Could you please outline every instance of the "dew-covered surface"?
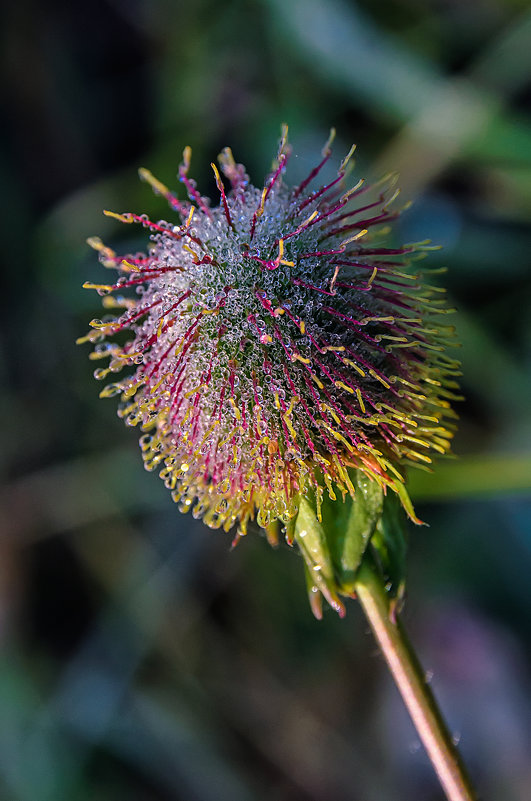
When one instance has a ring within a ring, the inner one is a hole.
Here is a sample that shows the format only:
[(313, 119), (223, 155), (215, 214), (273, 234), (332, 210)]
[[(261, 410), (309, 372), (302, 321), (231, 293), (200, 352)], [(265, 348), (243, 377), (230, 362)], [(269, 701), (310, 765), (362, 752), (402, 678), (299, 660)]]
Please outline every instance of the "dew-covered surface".
[[(229, 143), (258, 188), (268, 171), (281, 121), (288, 121), (294, 150), (284, 179), (291, 188), (311, 171), (331, 125), (338, 129), (333, 156), (321, 179), (328, 183), (352, 141), (358, 144), (353, 182), (363, 175), (369, 184), (391, 170), (400, 170), (398, 208), (411, 198), (415, 203), (393, 223), (393, 245), (427, 239), (444, 246), (419, 265), (449, 268), (427, 281), (447, 288), (461, 343), (463, 402), (454, 405), (461, 418), (452, 446), (459, 458), (436, 460), (433, 474), (410, 468), (407, 483), (417, 513), (430, 527), (410, 526), (405, 621), (484, 801), (529, 801), (531, 781), (530, 536), (531, 445), (529, 344), (530, 160), (528, 4), (522, 0), (450, 3), (227, 0), (66, 3), (7, 3), (3, 21), (2, 151), (0, 195), (4, 225), (0, 357), (2, 431), (0, 509), (0, 799), (8, 801), (441, 801), (441, 791), (353, 600), (343, 621), (330, 609), (318, 623), (307, 606), (301, 557), (283, 542), (274, 551), (256, 528), (231, 552), (233, 536), (180, 513), (156, 473), (145, 474), (136, 442), (143, 433), (116, 419), (118, 396), (102, 402), (98, 391), (141, 365), (96, 383), (91, 372), (107, 362), (87, 362), (88, 346), (74, 345), (90, 319), (107, 314), (96, 292), (80, 290), (82, 282), (106, 283), (119, 276), (100, 265), (85, 240), (97, 234), (120, 254), (146, 252), (148, 229), (101, 216), (101, 209), (129, 210), (179, 226), (180, 217), (136, 175), (142, 164), (186, 198), (176, 172), (185, 144), (194, 145), (193, 176), (215, 209), (220, 198), (209, 162)], [(122, 346), (130, 333), (111, 338)]]
[[(254, 188), (228, 147), (220, 154), (221, 169), (231, 188), (227, 193), (218, 170), (214, 168), (220, 200), (216, 207), (200, 195), (189, 175), (191, 151), (187, 146), (179, 173), (190, 199), (183, 203), (145, 168), (140, 173), (181, 217), (179, 225), (132, 213), (114, 214), (123, 222), (142, 225), (150, 232), (151, 246), (145, 254), (118, 256), (98, 239), (91, 240), (104, 266), (121, 274), (114, 285), (87, 284), (103, 295), (105, 308), (126, 308), (121, 314), (91, 321), (93, 332), (80, 339), (97, 343), (92, 359), (110, 357), (110, 367), (95, 370), (96, 378), (105, 379), (127, 366), (137, 366), (130, 375), (105, 386), (103, 398), (121, 394), (120, 417), (147, 432), (140, 439), (146, 470), (157, 470), (181, 508), (213, 527), (231, 528), (236, 522), (242, 535), (254, 517), (263, 529), (278, 519), (286, 525), (296, 514), (300, 497), (311, 490), (320, 506), (324, 489), (333, 500), (337, 493), (356, 495), (349, 470), (360, 469), (384, 487), (399, 494), (410, 516), (416, 519), (403, 482), (405, 466), (431, 465), (433, 452), (447, 453), (453, 430), (450, 400), (457, 399), (459, 363), (444, 353), (445, 344), (452, 344), (453, 328), (438, 321), (448, 310), (440, 287), (430, 285), (417, 259), (425, 254), (425, 244), (389, 247), (389, 225), (397, 218), (395, 178), (374, 187), (351, 175), (353, 148), (342, 161), (334, 179), (323, 185), (320, 172), (333, 156), (328, 142), (306, 179), (290, 188), (286, 176), (291, 151), (284, 128), (276, 160), (262, 190)], [(134, 335), (123, 346), (101, 343), (126, 330)]]

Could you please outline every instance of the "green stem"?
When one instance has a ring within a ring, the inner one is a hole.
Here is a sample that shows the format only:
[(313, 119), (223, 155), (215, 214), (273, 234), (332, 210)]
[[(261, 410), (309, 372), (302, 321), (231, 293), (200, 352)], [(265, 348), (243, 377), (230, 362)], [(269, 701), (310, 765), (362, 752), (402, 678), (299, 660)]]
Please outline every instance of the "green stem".
[(472, 801), (476, 798), (462, 763), (430, 689), (426, 682), (422, 668), (406, 636), (399, 619), (393, 614), (388, 595), (383, 585), (382, 579), (370, 553), (366, 552), (358, 572), (356, 582), (356, 593), (386, 661), (449, 801)]

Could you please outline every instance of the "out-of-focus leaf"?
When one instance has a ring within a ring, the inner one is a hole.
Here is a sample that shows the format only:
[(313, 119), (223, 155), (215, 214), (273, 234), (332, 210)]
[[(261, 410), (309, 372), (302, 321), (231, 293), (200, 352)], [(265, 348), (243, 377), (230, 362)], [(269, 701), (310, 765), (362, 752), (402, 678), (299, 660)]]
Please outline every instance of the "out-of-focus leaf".
[(531, 117), (523, 115), (511, 115), (501, 112), (490, 117), (477, 137), (471, 137), (464, 148), (464, 156), (469, 159), (478, 160), (482, 162), (506, 165), (511, 164), (517, 164), (527, 168), (531, 163)]
[(439, 71), (434, 65), (411, 52), (399, 40), (377, 28), (366, 15), (352, 4), (347, 4), (341, 0), (329, 0), (325, 3), (315, 0), (267, 0), (293, 45), (312, 70), (317, 71), (321, 80), (325, 79), (336, 87), (340, 86), (366, 102), (368, 106), (403, 120), (421, 112), (444, 82)]
[(472, 314), (461, 308), (456, 322), (459, 340), (463, 344), (458, 356), (461, 360), (465, 377), (469, 386), (474, 387), (476, 393), (482, 397), (483, 403), (497, 413), (503, 410), (504, 416), (502, 421), (512, 427), (518, 424), (519, 420), (529, 415), (529, 399), (531, 395), (531, 377), (528, 371), (522, 368), (508, 350), (494, 338), (489, 330)]
[(525, 9), (524, 13), (515, 19), (502, 34), (500, 38), (490, 44), (475, 61), (469, 73), (471, 78), (476, 82), (497, 90), (501, 93), (514, 92), (521, 90), (528, 84), (531, 67), (531, 49), (529, 45), (531, 38), (531, 14), (529, 9)]
[(514, 492), (529, 492), (531, 487), (531, 453), (509, 455), (486, 454), (473, 456), (464, 456), (450, 462), (439, 463), (433, 474), (419, 471), (411, 471), (408, 484), (411, 495), (415, 501), (443, 501), (484, 496), (494, 496)]

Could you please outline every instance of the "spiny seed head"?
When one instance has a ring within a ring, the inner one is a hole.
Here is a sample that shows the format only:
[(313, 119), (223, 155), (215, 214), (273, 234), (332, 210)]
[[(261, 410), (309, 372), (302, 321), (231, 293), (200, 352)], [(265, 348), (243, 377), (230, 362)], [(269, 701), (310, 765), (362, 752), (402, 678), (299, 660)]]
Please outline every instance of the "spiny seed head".
[(101, 396), (121, 395), (119, 414), (128, 425), (142, 427), (140, 443), (146, 470), (157, 470), (179, 506), (210, 525), (245, 533), (248, 521), (254, 518), (264, 528), (277, 519), (286, 524), (298, 513), (301, 499), (314, 492), (318, 513), (324, 491), (332, 498), (356, 493), (352, 477), (356, 469), (383, 488), (397, 493), (410, 516), (416, 519), (404, 486), (405, 465), (430, 465), (433, 452), (447, 453), (452, 427), (444, 421), (454, 416), (450, 406), (459, 365), (443, 352), (454, 331), (437, 323), (446, 309), (438, 287), (427, 286), (410, 263), (424, 251), (424, 245), (388, 246), (388, 224), (395, 218), (393, 178), (374, 186), (347, 181), (353, 149), (341, 163), (335, 178), (322, 186), (316, 176), (332, 155), (328, 141), (321, 160), (300, 185), (292, 188), (283, 180), (290, 152), (284, 129), (277, 157), (262, 189), (255, 188), (228, 148), (219, 156), (221, 171), (232, 187), (226, 190), (216, 166), (212, 165), (221, 201), (213, 208), (188, 176), (191, 151), (186, 147), (179, 175), (190, 201), (182, 202), (146, 170), (139, 172), (178, 214), (179, 222), (154, 221), (132, 213), (110, 214), (127, 223), (139, 223), (149, 230), (151, 243), (147, 253), (118, 256), (98, 239), (90, 240), (104, 266), (118, 272), (118, 279), (108, 285), (85, 284), (100, 291), (105, 308), (119, 311), (91, 323), (92, 331), (80, 340), (96, 343), (91, 359), (111, 358), (109, 366), (95, 370), (99, 380), (127, 368), (127, 376), (106, 386)]

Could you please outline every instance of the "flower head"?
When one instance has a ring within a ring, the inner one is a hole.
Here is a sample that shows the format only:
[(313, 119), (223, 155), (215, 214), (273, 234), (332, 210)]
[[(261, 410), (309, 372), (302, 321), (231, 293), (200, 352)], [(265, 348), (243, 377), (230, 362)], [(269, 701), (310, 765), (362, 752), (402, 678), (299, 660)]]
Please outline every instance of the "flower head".
[(330, 139), (320, 161), (301, 184), (292, 188), (283, 180), (290, 153), (285, 129), (276, 159), (262, 189), (255, 188), (227, 147), (219, 157), (221, 171), (231, 186), (226, 188), (217, 167), (212, 165), (221, 200), (216, 206), (200, 195), (189, 174), (191, 149), (186, 148), (179, 175), (190, 200), (182, 202), (146, 170), (139, 172), (178, 214), (178, 222), (153, 221), (133, 213), (110, 214), (127, 223), (139, 223), (149, 230), (151, 242), (147, 253), (119, 256), (97, 239), (90, 240), (104, 266), (119, 273), (110, 285), (85, 284), (101, 292), (105, 308), (118, 312), (91, 323), (92, 331), (81, 340), (95, 342), (94, 359), (110, 358), (109, 366), (95, 370), (101, 380), (128, 367), (127, 375), (103, 388), (102, 397), (121, 395), (119, 414), (127, 424), (142, 427), (140, 443), (146, 469), (157, 470), (180, 507), (214, 527), (245, 529), (253, 517), (264, 528), (277, 518), (286, 524), (296, 516), (303, 498), (313, 492), (318, 512), (325, 492), (329, 497), (355, 495), (354, 471), (398, 495), (411, 518), (416, 519), (403, 482), (406, 465), (430, 465), (434, 452), (447, 453), (451, 436), (451, 401), (459, 365), (443, 352), (453, 330), (437, 323), (446, 309), (438, 287), (425, 285), (422, 273), (410, 265), (425, 249), (424, 245), (389, 246), (389, 223), (397, 216), (393, 178), (374, 186), (349, 181), (353, 148), (339, 166), (336, 177), (322, 186), (317, 176), (331, 157)]

